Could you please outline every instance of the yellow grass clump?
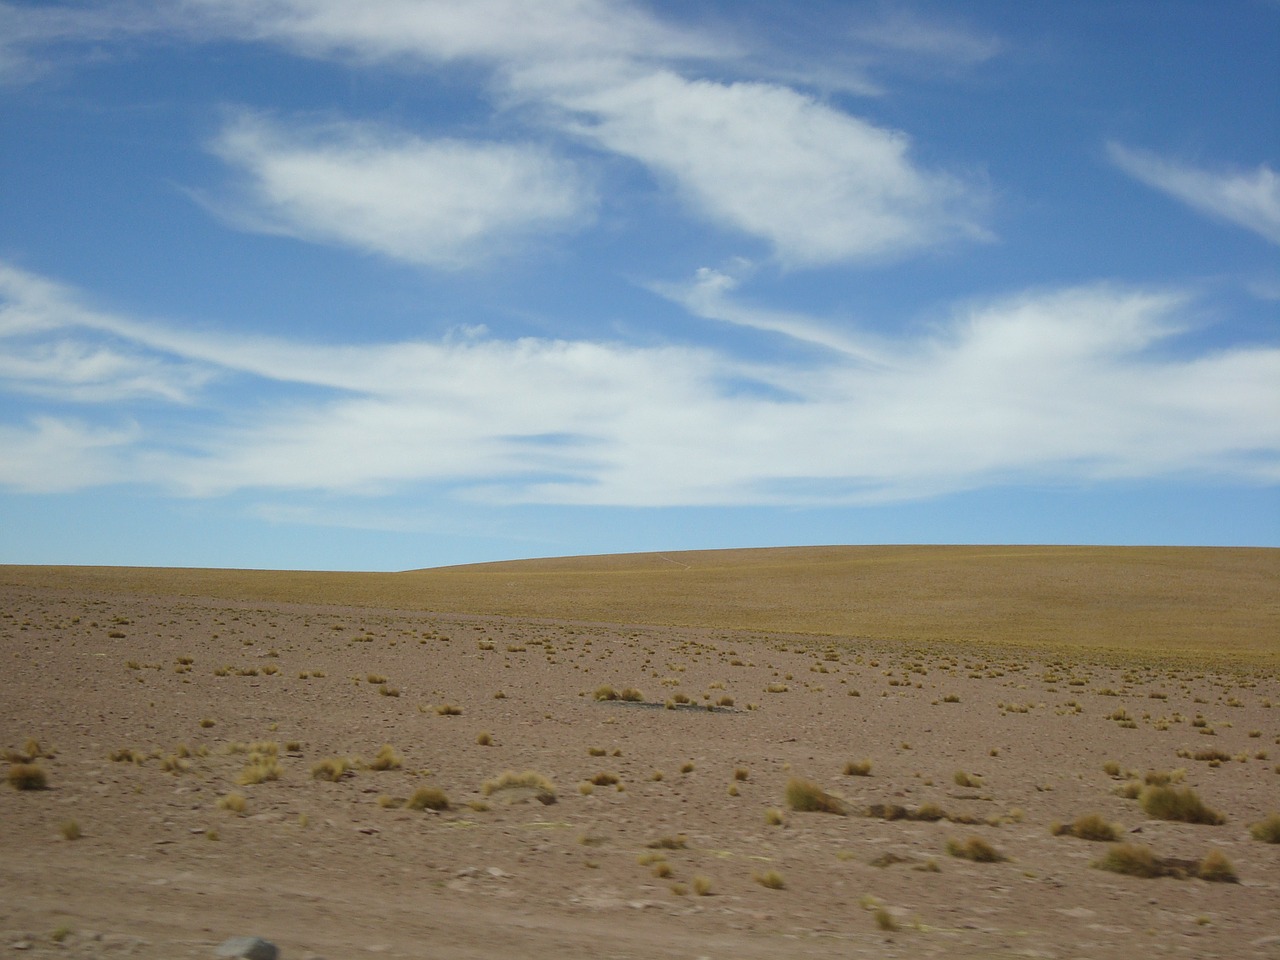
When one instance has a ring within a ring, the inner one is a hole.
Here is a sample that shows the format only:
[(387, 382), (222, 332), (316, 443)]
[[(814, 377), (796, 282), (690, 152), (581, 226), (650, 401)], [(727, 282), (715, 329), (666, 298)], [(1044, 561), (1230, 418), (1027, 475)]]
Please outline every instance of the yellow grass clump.
[(828, 793), (815, 783), (799, 778), (791, 778), (786, 785), (784, 796), (787, 805), (790, 809), (800, 812), (824, 812), (843, 816), (847, 814), (847, 807), (842, 801)]
[(48, 788), (48, 777), (46, 771), (37, 763), (14, 763), (9, 768), (6, 779), (10, 786), (17, 790), (24, 791), (43, 790)]

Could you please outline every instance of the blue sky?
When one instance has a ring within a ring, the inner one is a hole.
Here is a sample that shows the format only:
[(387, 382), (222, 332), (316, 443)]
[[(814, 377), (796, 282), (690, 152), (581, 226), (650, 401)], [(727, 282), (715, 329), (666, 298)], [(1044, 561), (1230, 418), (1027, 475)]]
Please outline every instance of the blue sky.
[(1276, 0), (926, 3), (612, 2), (608, 0), (122, 0), (118, 2), (0, 2), (0, 562), (395, 569), (530, 556), (818, 543), (972, 542), (1280, 545), (1280, 4)]

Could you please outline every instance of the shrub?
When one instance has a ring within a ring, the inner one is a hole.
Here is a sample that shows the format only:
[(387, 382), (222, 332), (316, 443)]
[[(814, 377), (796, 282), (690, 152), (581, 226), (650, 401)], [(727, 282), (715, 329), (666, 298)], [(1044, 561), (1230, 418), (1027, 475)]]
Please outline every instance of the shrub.
[(1113, 842), (1119, 839), (1118, 831), (1115, 826), (1096, 813), (1089, 813), (1079, 817), (1070, 825), (1054, 824), (1050, 831), (1056, 836), (1067, 835), (1090, 841)]
[(755, 881), (766, 888), (777, 890), (785, 888), (785, 881), (781, 874), (775, 870), (771, 870), (760, 873), (756, 873), (754, 876)]
[(447, 796), (441, 789), (434, 787), (422, 787), (417, 789), (405, 804), (405, 808), (416, 811), (428, 810), (439, 811), (448, 810), (450, 806)]
[(968, 788), (979, 788), (982, 784), (980, 777), (970, 775), (962, 771), (956, 771), (953, 777), (954, 783), (958, 786)]
[(734, 778), (738, 781), (744, 781), (748, 780), (750, 774), (749, 769), (742, 767), (737, 767), (734, 772)]
[(282, 769), (278, 761), (271, 757), (257, 756), (254, 761), (245, 767), (237, 777), (236, 784), (243, 786), (254, 785), (269, 781), (274, 781), (279, 779)]
[(522, 789), (534, 791), (542, 802), (547, 803), (554, 802), (556, 794), (554, 786), (550, 780), (538, 772), (530, 770), (519, 773), (508, 770), (481, 785), (484, 797), (500, 791)]
[(401, 769), (403, 759), (390, 744), (384, 744), (378, 751), (370, 765), (371, 769), (378, 771)]
[(772, 826), (781, 826), (786, 822), (782, 811), (776, 808), (768, 808), (765, 814), (766, 823)]
[(637, 689), (633, 687), (627, 687), (618, 695), (618, 699), (627, 702), (642, 702), (644, 698), (642, 693)]
[(843, 772), (844, 776), (869, 776), (872, 768), (872, 763), (868, 758), (860, 761), (849, 761), (844, 765)]
[(1126, 875), (1145, 878), (1154, 878), (1167, 875), (1167, 869), (1144, 844), (1122, 843), (1111, 847), (1104, 856), (1093, 864), (1096, 868)]
[(604, 685), (599, 687), (594, 691), (593, 696), (596, 701), (614, 701), (620, 699), (617, 692), (612, 686)]
[(222, 809), (238, 814), (242, 814), (245, 810), (247, 806), (246, 798), (241, 794), (237, 792), (230, 792), (217, 801), (217, 806)]
[(1212, 849), (1197, 865), (1196, 874), (1200, 879), (1212, 882), (1239, 883), (1239, 879), (1229, 859), (1219, 849)]
[(350, 762), (344, 758), (333, 757), (325, 759), (314, 764), (311, 769), (311, 774), (313, 779), (335, 782), (340, 780), (350, 772)]
[(620, 781), (618, 775), (611, 772), (603, 771), (596, 774), (589, 779), (591, 783), (598, 786), (608, 786), (617, 784)]
[(788, 807), (798, 812), (819, 812), (846, 815), (847, 810), (843, 802), (827, 793), (815, 783), (798, 778), (791, 778), (785, 787), (785, 799)]
[(695, 875), (691, 881), (693, 889), (696, 895), (701, 896), (708, 896), (711, 894), (712, 884), (710, 879), (703, 875)]
[(82, 838), (82, 831), (78, 821), (71, 819), (63, 822), (60, 826), (60, 832), (65, 840), (72, 841)]
[(1221, 814), (1209, 807), (1189, 788), (1179, 790), (1170, 786), (1149, 786), (1140, 793), (1139, 802), (1144, 812), (1153, 817), (1165, 820), (1199, 824), (1219, 825), (1226, 821)]
[(45, 790), (48, 786), (48, 779), (46, 771), (36, 763), (15, 763), (10, 766), (7, 775), (7, 781), (14, 789), (26, 791), (31, 790)]
[(1280, 843), (1280, 813), (1272, 813), (1263, 820), (1250, 826), (1250, 834), (1254, 839), (1262, 842), (1275, 844)]
[(991, 863), (1005, 861), (1005, 857), (980, 836), (974, 835), (963, 841), (952, 839), (948, 840), (946, 847), (948, 855), (981, 863)]
[(687, 837), (683, 834), (674, 835), (670, 835), (662, 837), (648, 843), (647, 847), (651, 849), (679, 850), (687, 848)]

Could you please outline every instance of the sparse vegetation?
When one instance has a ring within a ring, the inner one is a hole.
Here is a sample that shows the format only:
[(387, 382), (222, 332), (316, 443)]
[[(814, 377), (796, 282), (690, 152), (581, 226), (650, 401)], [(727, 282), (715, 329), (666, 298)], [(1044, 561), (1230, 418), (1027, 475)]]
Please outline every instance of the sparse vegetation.
[(502, 791), (519, 790), (533, 791), (541, 802), (554, 802), (556, 795), (555, 787), (549, 779), (536, 771), (530, 770), (519, 773), (509, 770), (482, 784), (482, 794), (487, 797)]
[(48, 788), (48, 773), (37, 763), (13, 763), (10, 767), (7, 774), (7, 781), (15, 790), (26, 791), (43, 790)]
[(411, 796), (405, 804), (406, 809), (417, 811), (429, 810), (436, 811), (442, 811), (450, 809), (450, 803), (444, 791), (436, 787), (419, 787)]
[(1119, 832), (1115, 825), (1109, 822), (1098, 813), (1090, 813), (1078, 817), (1073, 823), (1064, 825), (1055, 823), (1051, 827), (1051, 832), (1056, 836), (1071, 836), (1085, 840), (1103, 842), (1113, 842), (1119, 839)]
[(1159, 819), (1197, 824), (1219, 825), (1225, 822), (1225, 818), (1219, 812), (1208, 806), (1189, 788), (1179, 790), (1171, 786), (1147, 786), (1139, 795), (1139, 803), (1144, 812), (1153, 817)]
[(344, 758), (333, 757), (319, 761), (311, 767), (311, 775), (313, 779), (336, 782), (342, 779), (352, 772), (350, 761)]
[(1250, 833), (1254, 840), (1272, 844), (1280, 844), (1280, 813), (1271, 813), (1264, 819), (1250, 826)]
[(377, 771), (383, 771), (400, 769), (403, 764), (403, 759), (391, 744), (384, 744), (377, 752), (374, 759), (370, 764), (370, 769)]
[(954, 839), (948, 840), (946, 847), (947, 853), (954, 857), (965, 859), (980, 863), (994, 863), (1003, 861), (1007, 858), (982, 837), (977, 835), (972, 835), (962, 841)]
[(848, 814), (844, 802), (828, 793), (815, 783), (799, 778), (791, 778), (787, 783), (784, 794), (786, 803), (790, 809), (800, 812), (819, 812), (843, 815)]
[(872, 768), (872, 763), (868, 758), (860, 761), (847, 761), (842, 769), (845, 776), (869, 776)]
[(778, 890), (784, 889), (786, 885), (783, 877), (777, 870), (768, 870), (754, 874), (755, 881), (761, 885), (769, 889)]

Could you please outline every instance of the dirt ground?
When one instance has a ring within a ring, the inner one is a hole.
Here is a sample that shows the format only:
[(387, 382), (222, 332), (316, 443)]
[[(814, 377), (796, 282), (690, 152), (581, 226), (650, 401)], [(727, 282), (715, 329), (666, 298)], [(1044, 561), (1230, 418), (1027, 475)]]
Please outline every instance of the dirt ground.
[[(0, 589), (0, 748), (45, 770), (47, 790), (0, 789), (0, 950), (31, 957), (207, 958), (225, 937), (258, 934), (279, 945), (284, 959), (361, 957), (821, 958), (874, 957), (1280, 957), (1280, 848), (1251, 838), (1249, 826), (1280, 809), (1280, 681), (1273, 670), (935, 645), (910, 647), (763, 634), (209, 600), (78, 594), (7, 586)], [(1216, 848), (1233, 863), (1239, 883), (1123, 876), (1092, 866), (1110, 846), (1050, 831), (1089, 812), (1121, 826), (1121, 837), (1187, 867)], [(1221, 826), (1154, 820), (1117, 791), (1149, 772), (1165, 772), (1226, 817)], [(788, 810), (785, 789), (793, 777), (813, 781), (843, 803), (846, 815)], [(983, 864), (947, 854), (948, 841), (980, 836), (1006, 859)], [(554, 803), (544, 789), (484, 789), (506, 771), (536, 771), (555, 785)], [(423, 786), (443, 790), (449, 809), (413, 811), (399, 804)], [(946, 816), (934, 821), (868, 815), (873, 806), (912, 814), (928, 803)], [(336, 782), (313, 778), (313, 766), (336, 757), (352, 768)], [(594, 698), (603, 686), (641, 691), (642, 703)], [(400, 766), (372, 768), (382, 745), (391, 744)], [(261, 783), (238, 784), (257, 752)], [(868, 776), (845, 774), (849, 761), (871, 761)], [(219, 805), (232, 793), (245, 798), (240, 813)]]

